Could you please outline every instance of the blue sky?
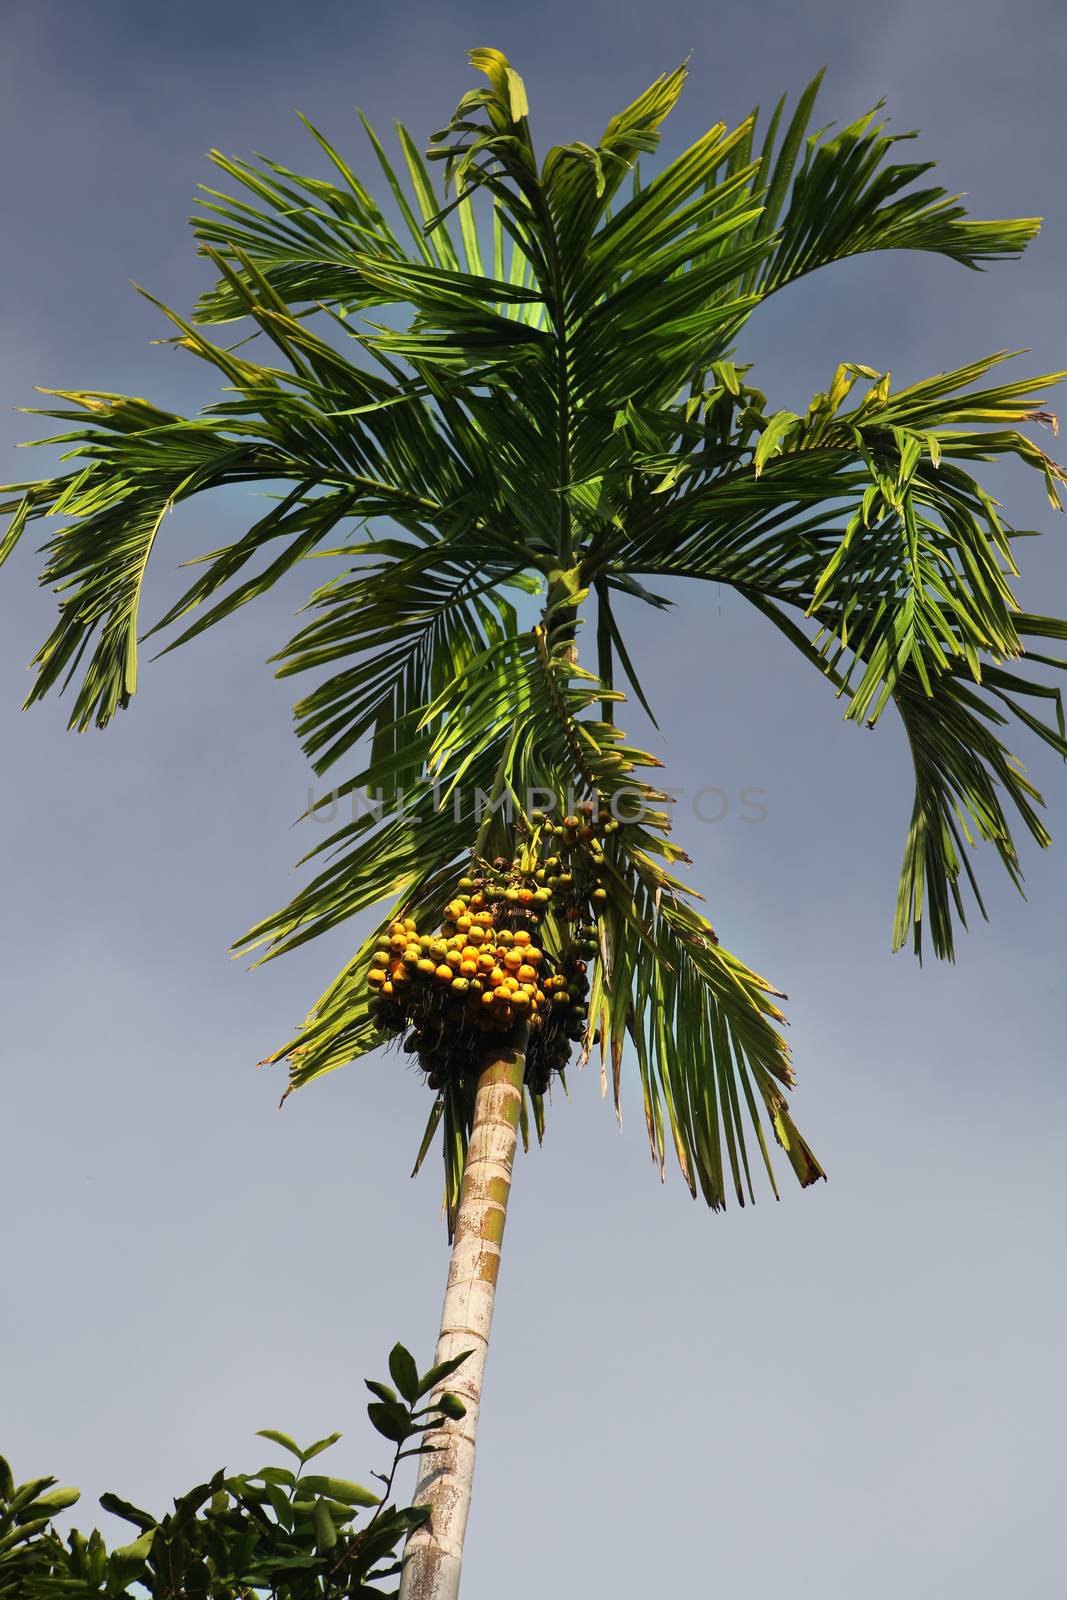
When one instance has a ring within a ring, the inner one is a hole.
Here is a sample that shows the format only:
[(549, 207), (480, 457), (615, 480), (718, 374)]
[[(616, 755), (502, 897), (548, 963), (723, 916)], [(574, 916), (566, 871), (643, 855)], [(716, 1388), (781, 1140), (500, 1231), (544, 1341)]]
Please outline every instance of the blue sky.
[[(1058, 1571), (1062, 1441), (1063, 975), (1067, 773), (1040, 748), (1021, 751), (1048, 800), (1053, 850), (1025, 849), (1027, 904), (983, 861), (991, 922), (963, 938), (954, 969), (889, 956), (893, 893), (910, 802), (905, 750), (888, 717), (874, 735), (846, 726), (824, 683), (728, 596), (690, 595), (638, 645), (673, 783), (721, 788), (731, 803), (721, 823), (681, 827), (723, 942), (786, 988), (800, 1084), (792, 1105), (830, 1174), (829, 1184), (715, 1218), (649, 1167), (636, 1082), (626, 1081), (622, 1135), (590, 1072), (554, 1107), (545, 1148), (519, 1161), (488, 1378), (464, 1595), (637, 1595), (718, 1587), (743, 1600), (786, 1589), (800, 1600), (1048, 1592)], [(0, 722), (6, 1069), (0, 1142), (14, 1296), (4, 1320), (0, 1447), (21, 1475), (54, 1470), (93, 1497), (107, 1487), (157, 1505), (208, 1469), (258, 1465), (257, 1427), (346, 1432), (336, 1468), (359, 1478), (376, 1460), (361, 1389), (398, 1335), (429, 1359), (447, 1263), (436, 1167), (407, 1180), (429, 1096), (392, 1055), (335, 1074), (276, 1111), (281, 1082), (252, 1065), (286, 1036), (351, 948), (344, 932), (252, 975), (225, 956), (232, 938), (289, 896), (315, 824), (296, 826), (310, 778), (289, 726), (290, 690), (263, 663), (289, 632), (299, 584), (144, 673), (139, 701), (106, 734), (67, 735), (61, 702), (21, 715), (26, 663), (52, 624), (29, 544), (0, 580)], [(740, 351), (777, 405), (804, 403), (842, 359), (867, 362), (905, 381), (999, 348), (1029, 347), (1032, 371), (1065, 366), (1062, 71), (1067, 13), (1046, 3), (704, 6), (414, 4), (36, 4), (6, 10), (0, 184), (8, 238), (1, 309), (6, 401), (32, 405), (34, 384), (124, 390), (181, 410), (213, 398), (209, 373), (153, 340), (168, 331), (128, 280), (185, 309), (206, 280), (184, 221), (210, 146), (318, 167), (293, 110), (303, 110), (368, 170), (353, 106), (428, 134), (471, 83), (463, 51), (486, 42), (507, 50), (527, 79), (539, 143), (592, 135), (652, 77), (692, 51), (690, 85), (664, 136), (668, 154), (718, 119), (736, 120), (828, 65), (822, 117), (844, 121), (885, 96), (888, 111), (978, 215), (1047, 215), (1024, 261), (977, 274), (933, 258), (862, 258), (797, 285), (754, 318)], [(1025, 547), (1024, 601), (1064, 613), (1064, 529), (1036, 484), (1006, 472), (995, 483), (1015, 520), (1049, 535)], [(178, 591), (173, 564), (241, 532), (255, 503), (230, 495), (178, 515), (147, 594), (152, 616)], [(6, 478), (26, 477), (35, 421), (4, 412)], [(746, 823), (739, 795), (764, 789), (767, 819)]]

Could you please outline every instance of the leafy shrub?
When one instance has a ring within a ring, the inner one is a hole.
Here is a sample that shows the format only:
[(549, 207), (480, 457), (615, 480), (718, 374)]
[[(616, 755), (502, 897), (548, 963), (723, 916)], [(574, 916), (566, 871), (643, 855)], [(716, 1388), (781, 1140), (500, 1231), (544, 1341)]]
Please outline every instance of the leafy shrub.
[(372, 1426), (395, 1447), (389, 1471), (373, 1474), (382, 1484), (381, 1492), (307, 1468), (341, 1437), (336, 1432), (302, 1449), (289, 1435), (269, 1428), (260, 1433), (294, 1458), (293, 1465), (263, 1467), (253, 1473), (230, 1475), (223, 1469), (174, 1500), (172, 1511), (159, 1518), (112, 1493), (101, 1496), (101, 1507), (133, 1525), (138, 1535), (129, 1543), (109, 1550), (99, 1529), (86, 1536), (74, 1528), (64, 1539), (53, 1519), (78, 1501), (80, 1493), (47, 1476), (16, 1485), (7, 1461), (0, 1457), (0, 1596), (5, 1600), (144, 1600), (244, 1600), (267, 1595), (273, 1600), (336, 1600), (343, 1597), (391, 1595), (396, 1589), (378, 1587), (400, 1572), (399, 1550), (409, 1531), (429, 1516), (429, 1507), (394, 1505), (391, 1494), (399, 1462), (433, 1448), (422, 1441), (426, 1430), (463, 1415), (463, 1403), (452, 1393), (439, 1394), (431, 1405), (420, 1403), (466, 1359), (462, 1356), (420, 1375), (411, 1354), (398, 1343), (388, 1359), (394, 1387), (368, 1379), (373, 1399), (367, 1409)]

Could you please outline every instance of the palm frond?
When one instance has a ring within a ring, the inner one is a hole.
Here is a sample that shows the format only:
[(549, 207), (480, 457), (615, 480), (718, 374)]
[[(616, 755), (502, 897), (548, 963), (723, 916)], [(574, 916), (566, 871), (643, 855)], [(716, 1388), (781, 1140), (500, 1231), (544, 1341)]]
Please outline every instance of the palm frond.
[[(960, 198), (938, 186), (912, 187), (937, 165), (933, 161), (898, 162), (891, 159), (899, 145), (917, 137), (916, 133), (890, 134), (878, 116), (882, 103), (844, 128), (805, 136), (821, 80), (821, 73), (802, 96), (776, 159), (767, 151), (759, 178), (770, 185), (760, 231), (777, 228), (775, 249), (759, 276), (761, 290), (768, 293), (823, 265), (865, 251), (903, 249), (935, 252), (974, 269), (983, 263), (1018, 256), (1039, 230), (1040, 218), (979, 220), (969, 219)], [(793, 170), (803, 141), (804, 152), (798, 169)]]

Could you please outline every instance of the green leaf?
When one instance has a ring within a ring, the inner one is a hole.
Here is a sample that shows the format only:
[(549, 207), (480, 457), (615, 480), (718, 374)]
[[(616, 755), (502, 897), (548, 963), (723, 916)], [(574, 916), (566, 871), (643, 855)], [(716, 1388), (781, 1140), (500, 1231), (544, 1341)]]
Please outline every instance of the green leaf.
[(113, 1565), (124, 1581), (133, 1576), (146, 1564), (159, 1529), (151, 1528), (144, 1533), (135, 1541), (112, 1551), (109, 1561), (109, 1566)]
[(368, 1406), (368, 1417), (376, 1431), (392, 1442), (403, 1442), (414, 1432), (407, 1409), (403, 1405), (377, 1402)]
[(378, 1505), (381, 1497), (363, 1486), (345, 1479), (316, 1475), (303, 1475), (300, 1480), (300, 1487), (302, 1491), (325, 1496), (349, 1506), (370, 1507)]
[(342, 1436), (340, 1432), (334, 1432), (317, 1441), (300, 1453), (302, 1462), (309, 1461), (333, 1446)]
[(39, 1496), (35, 1502), (35, 1509), (45, 1510), (51, 1514), (60, 1512), (77, 1503), (80, 1498), (80, 1491), (71, 1487), (61, 1487)]
[(257, 1436), (267, 1439), (277, 1444), (300, 1460), (304, 1460), (304, 1454), (291, 1436), (277, 1430), (269, 1429), (257, 1430)]
[(419, 1378), (417, 1366), (412, 1356), (401, 1344), (397, 1343), (390, 1352), (389, 1363), (390, 1374), (403, 1398), (411, 1404), (419, 1397)]
[(422, 1398), (429, 1394), (438, 1384), (458, 1370), (473, 1352), (465, 1351), (459, 1355), (448, 1359), (432, 1367), (419, 1378), (418, 1391), (418, 1398)]
[(157, 1518), (111, 1492), (107, 1492), (100, 1497), (100, 1504), (104, 1510), (129, 1522), (145, 1531), (157, 1526)]
[(315, 1531), (316, 1548), (320, 1551), (332, 1550), (336, 1545), (338, 1536), (336, 1528), (327, 1506), (323, 1500), (319, 1499), (314, 1503), (313, 1516)]

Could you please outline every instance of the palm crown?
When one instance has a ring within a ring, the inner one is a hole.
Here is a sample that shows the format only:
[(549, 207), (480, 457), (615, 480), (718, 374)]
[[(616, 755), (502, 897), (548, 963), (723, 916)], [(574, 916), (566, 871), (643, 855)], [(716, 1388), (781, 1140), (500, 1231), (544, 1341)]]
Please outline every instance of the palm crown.
[[(470, 865), (490, 875), (501, 850), (542, 882), (556, 835), (526, 799), (534, 789), (591, 800), (625, 818), (595, 852), (600, 891), (584, 1052), (598, 1039), (617, 1094), (624, 1040), (633, 1042), (653, 1151), (661, 1167), (670, 1141), (689, 1186), (717, 1208), (752, 1191), (745, 1127), (751, 1125), (770, 1174), (766, 1121), (803, 1184), (822, 1175), (785, 1105), (791, 1070), (774, 989), (722, 946), (680, 879), (664, 796), (642, 774), (659, 763), (629, 744), (613, 719), (621, 680), (645, 703), (614, 608), (620, 594), (664, 606), (648, 582), (681, 576), (732, 585), (830, 681), (850, 720), (874, 725), (892, 702), (908, 733), (916, 784), (893, 935), (951, 958), (965, 877), (982, 906), (966, 846), (984, 839), (1018, 881), (1010, 812), (1044, 845), (1039, 796), (998, 735), (1010, 717), (1067, 756), (1058, 691), (1004, 663), (1064, 664), (1043, 653), (1067, 625), (1019, 610), (1011, 591), (1014, 534), (971, 466), (1010, 455), (1043, 473), (1053, 505), (1064, 473), (1014, 425), (1044, 417), (1040, 392), (1057, 376), (989, 381), (997, 356), (892, 392), (888, 375), (846, 362), (802, 414), (772, 410), (734, 354), (748, 319), (767, 297), (834, 259), (881, 248), (933, 250), (971, 267), (1018, 253), (1038, 229), (1035, 220), (975, 222), (942, 189), (920, 185), (929, 164), (906, 163), (874, 112), (837, 132), (808, 134), (818, 78), (787, 120), (779, 103), (758, 143), (754, 116), (732, 131), (719, 124), (645, 183), (637, 170), (683, 86), (685, 67), (659, 79), (590, 144), (575, 142), (535, 159), (522, 81), (498, 51), (471, 52), (488, 85), (468, 93), (427, 154), (445, 165), (443, 199), (401, 126), (402, 179), (368, 125), (395, 226), (332, 145), (308, 125), (335, 171), (332, 181), (214, 156), (237, 193), (205, 189), (193, 226), (218, 275), (189, 321), (166, 309), (180, 345), (213, 365), (225, 381), (225, 397), (190, 419), (120, 394), (53, 392), (72, 469), (13, 489), (2, 560), (31, 518), (58, 517), (42, 580), (59, 591), (59, 622), (37, 656), (33, 701), (58, 684), (76, 684), (72, 726), (105, 725), (136, 689), (140, 597), (147, 562), (170, 507), (215, 487), (268, 480), (282, 485), (269, 512), (235, 543), (207, 557), (194, 584), (161, 620), (183, 643), (258, 596), (303, 559), (331, 550), (343, 566), (310, 595), (307, 621), (276, 657), (279, 675), (314, 675), (296, 710), (297, 731), (317, 773), (348, 767), (340, 792), (373, 789), (398, 801), (340, 827), (319, 849), (326, 863), (286, 909), (255, 927), (242, 944), (273, 957), (386, 900), (391, 907), (282, 1050), (296, 1087), (379, 1044), (381, 1012), (367, 978), (392, 920), (435, 923)], [(474, 1108), (472, 1083), (453, 1076), (440, 1085), (420, 1159), (443, 1120), (448, 1200), (454, 1206)], [(471, 815), (476, 791), (511, 799), (515, 811)], [(566, 921), (548, 910), (542, 942), (559, 955)], [(522, 1115), (543, 1126), (543, 1085), (529, 1084)], [(595, 608), (595, 644), (578, 664), (585, 602)], [(204, 328), (245, 319), (236, 343), (211, 340)], [(1054, 726), (1029, 707), (1052, 701)]]

